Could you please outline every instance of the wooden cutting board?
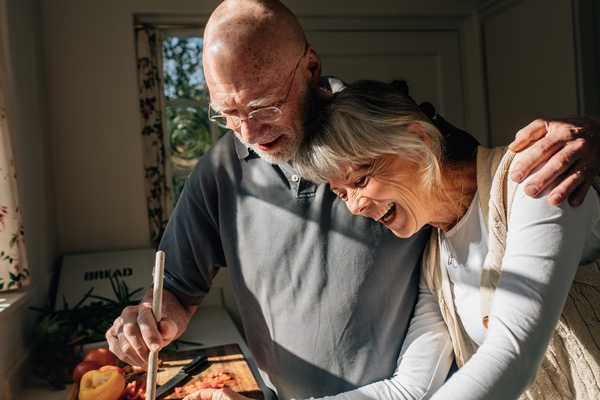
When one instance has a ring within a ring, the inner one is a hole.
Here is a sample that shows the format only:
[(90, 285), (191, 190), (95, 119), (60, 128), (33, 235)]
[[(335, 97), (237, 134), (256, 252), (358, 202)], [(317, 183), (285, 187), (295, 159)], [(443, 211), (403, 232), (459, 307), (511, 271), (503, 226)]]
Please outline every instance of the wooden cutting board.
[[(192, 376), (181, 382), (176, 386), (182, 386), (193, 385), (195, 382), (200, 381), (211, 372), (221, 370), (230, 375), (233, 379), (226, 381), (227, 385), (233, 390), (247, 397), (254, 399), (264, 399), (264, 395), (241, 350), (237, 344), (230, 344), (228, 345), (213, 347), (170, 353), (160, 354), (159, 358), (162, 362), (157, 375), (157, 384), (161, 385), (178, 373), (180, 369), (188, 363), (199, 354), (204, 353), (208, 355), (208, 363), (193, 372)], [(176, 393), (172, 390), (158, 399), (183, 399), (185, 395)]]

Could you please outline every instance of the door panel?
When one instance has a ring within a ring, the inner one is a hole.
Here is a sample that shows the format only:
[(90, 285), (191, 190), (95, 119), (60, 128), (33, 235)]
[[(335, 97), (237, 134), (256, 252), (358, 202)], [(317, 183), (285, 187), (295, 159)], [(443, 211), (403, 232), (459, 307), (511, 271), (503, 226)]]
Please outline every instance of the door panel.
[(458, 35), (457, 31), (412, 32), (388, 31), (384, 32), (364, 31), (321, 31), (316, 30), (306, 32), (310, 43), (315, 45), (323, 63), (322, 75), (332, 75), (349, 82), (359, 79), (373, 79), (385, 81), (396, 79), (406, 79), (413, 97), (417, 102), (428, 101), (434, 104), (439, 113), (459, 127), (465, 127), (465, 107)]

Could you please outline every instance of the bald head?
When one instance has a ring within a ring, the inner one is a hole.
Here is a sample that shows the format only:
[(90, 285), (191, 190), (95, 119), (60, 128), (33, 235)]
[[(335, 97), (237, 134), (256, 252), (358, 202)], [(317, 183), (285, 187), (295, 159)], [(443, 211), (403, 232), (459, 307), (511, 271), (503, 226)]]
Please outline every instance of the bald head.
[(279, 1), (271, 0), (224, 0), (215, 10), (209, 20), (204, 33), (204, 45), (203, 60), (205, 73), (211, 74), (213, 69), (218, 67), (220, 72), (226, 70), (236, 74), (246, 74), (250, 76), (259, 77), (265, 70), (272, 70), (289, 69), (288, 64), (293, 63), (301, 56), (306, 40), (301, 25), (292, 12)]
[[(313, 45), (308, 45), (299, 21), (281, 2), (273, 0), (224, 0), (211, 15), (205, 30), (203, 56), (203, 65), (206, 83), (210, 93), (211, 112), (219, 113), (227, 118), (228, 127), (232, 128), (239, 139), (250, 147), (261, 157), (271, 163), (287, 162), (303, 135), (307, 124), (312, 120), (313, 106), (320, 80), (320, 60)], [(257, 111), (264, 108), (271, 115), (277, 114), (277, 119), (272, 121), (260, 121)]]

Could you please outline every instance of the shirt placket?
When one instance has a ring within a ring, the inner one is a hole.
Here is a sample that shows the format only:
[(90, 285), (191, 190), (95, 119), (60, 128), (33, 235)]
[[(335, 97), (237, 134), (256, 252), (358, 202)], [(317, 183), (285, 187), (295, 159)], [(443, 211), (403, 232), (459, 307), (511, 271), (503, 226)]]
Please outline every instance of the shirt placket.
[(318, 186), (313, 183), (307, 180), (303, 180), (289, 164), (280, 164), (280, 167), (287, 179), (289, 183), (291, 191), (297, 199), (306, 199), (314, 197), (317, 187)]

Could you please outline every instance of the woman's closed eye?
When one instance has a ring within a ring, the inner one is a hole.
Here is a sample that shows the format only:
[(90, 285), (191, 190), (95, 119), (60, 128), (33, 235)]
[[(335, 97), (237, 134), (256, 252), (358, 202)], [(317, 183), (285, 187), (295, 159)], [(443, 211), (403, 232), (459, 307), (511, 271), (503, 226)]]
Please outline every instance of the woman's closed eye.
[(361, 175), (356, 181), (355, 179), (354, 185), (357, 187), (363, 187), (367, 185), (368, 181), (368, 176), (366, 175)]
[(334, 194), (338, 197), (344, 201), (348, 200), (347, 199), (347, 192), (345, 191), (334, 191)]

